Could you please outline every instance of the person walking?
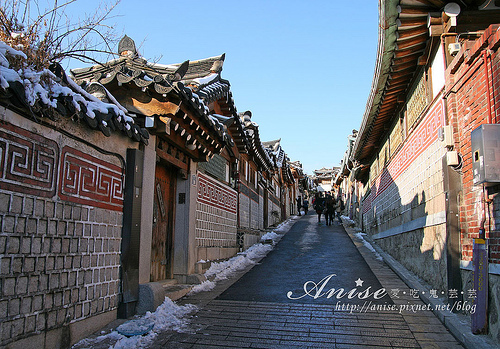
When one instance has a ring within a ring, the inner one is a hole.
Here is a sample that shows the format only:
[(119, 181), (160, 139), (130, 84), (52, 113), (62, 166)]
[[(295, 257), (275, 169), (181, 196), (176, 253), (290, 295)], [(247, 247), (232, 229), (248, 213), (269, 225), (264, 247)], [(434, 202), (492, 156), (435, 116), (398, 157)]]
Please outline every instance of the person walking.
[(303, 202), (303, 206), (305, 214), (306, 216), (308, 213), (308, 209), (309, 203), (307, 199), (308, 198), (304, 198)]
[(329, 194), (327, 194), (325, 200), (325, 216), (326, 224), (327, 226), (332, 224), (335, 213), (335, 201), (333, 197)]
[(325, 208), (324, 203), (324, 199), (321, 194), (322, 193), (317, 193), (315, 197), (314, 204), (313, 206), (318, 216), (318, 224), (321, 224), (321, 215), (322, 215)]
[(298, 216), (301, 216), (301, 211), (302, 203), (301, 196), (298, 196), (296, 200), (298, 213)]
[(342, 224), (341, 215), (341, 213), (344, 208), (344, 204), (341, 196), (339, 195), (337, 198), (335, 206), (335, 211), (339, 224)]

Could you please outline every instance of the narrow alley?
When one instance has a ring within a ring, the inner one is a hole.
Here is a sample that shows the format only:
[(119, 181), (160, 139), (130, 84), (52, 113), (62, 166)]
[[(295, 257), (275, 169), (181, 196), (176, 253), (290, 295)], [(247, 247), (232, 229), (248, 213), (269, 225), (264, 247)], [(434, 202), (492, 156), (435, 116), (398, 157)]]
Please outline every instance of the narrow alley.
[[(183, 299), (180, 304), (199, 304), (200, 310), (191, 321), (189, 333), (167, 332), (159, 335), (150, 348), (328, 348), (365, 348), (369, 347), (400, 348), (463, 348), (421, 301), (410, 296), (409, 288), (380, 260), (352, 235), (347, 234), (343, 226), (335, 222), (330, 226), (318, 225), (316, 215), (310, 213), (298, 220), (270, 253), (259, 263), (228, 288), (227, 284), (210, 292), (204, 292)], [(375, 300), (373, 293), (384, 288), (388, 294)], [(346, 291), (329, 297), (327, 292), (333, 289)], [(352, 290), (358, 290), (355, 297), (348, 299), (347, 293)], [(408, 304), (422, 310), (414, 312), (409, 311)], [(329, 275), (337, 275), (323, 283), (319, 282)], [(390, 296), (392, 290), (399, 290), (399, 294)], [(371, 295), (363, 293), (368, 288)], [(315, 298), (320, 292), (324, 296)]]
[[(163, 1), (144, 2), (91, 0), (63, 2), (8, 0), (0, 5), (0, 349), (264, 348), (500, 348), (500, 0), (278, 1), (193, 1)], [(337, 217), (330, 226), (317, 214)]]

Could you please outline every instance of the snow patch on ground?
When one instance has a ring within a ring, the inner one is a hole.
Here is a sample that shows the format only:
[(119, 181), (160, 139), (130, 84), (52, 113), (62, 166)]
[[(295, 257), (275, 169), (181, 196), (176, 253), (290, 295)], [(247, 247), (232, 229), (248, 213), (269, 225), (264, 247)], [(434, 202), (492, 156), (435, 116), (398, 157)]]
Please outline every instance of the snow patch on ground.
[[(141, 319), (148, 320), (154, 323), (153, 330), (144, 336), (139, 335), (128, 337), (122, 335), (116, 331), (112, 331), (111, 333), (94, 338), (86, 338), (75, 344), (73, 348), (77, 349), (86, 348), (111, 348), (118, 349), (141, 348), (147, 347), (156, 337), (158, 333), (168, 330), (174, 330), (178, 332), (188, 332), (189, 314), (195, 312), (198, 308), (190, 303), (181, 307), (167, 297), (164, 302), (153, 313), (147, 312)], [(141, 329), (137, 327), (137, 332)]]
[(201, 292), (210, 291), (214, 289), (216, 285), (216, 283), (207, 279), (200, 284), (194, 286), (187, 295), (192, 295)]
[(383, 261), (383, 259), (382, 257), (367, 240), (364, 239), (364, 235), (367, 235), (364, 233), (355, 233), (354, 235), (361, 240), (366, 247), (375, 254), (376, 259), (382, 261)]
[(218, 262), (213, 262), (208, 270), (204, 274), (207, 280), (199, 285), (194, 286), (188, 295), (192, 295), (200, 292), (212, 290), (218, 281), (229, 279), (246, 268), (251, 265), (255, 265), (257, 261), (264, 257), (272, 250), (274, 246), (292, 226), (299, 217), (293, 217), (281, 223), (272, 231), (268, 232), (261, 237), (262, 242), (269, 240), (272, 240), (272, 244), (257, 243), (246, 250), (226, 261)]
[[(164, 303), (157, 308), (154, 313), (148, 312), (142, 318), (137, 316), (145, 321), (150, 320), (154, 323), (153, 330), (144, 336), (138, 335), (130, 337), (123, 336), (115, 330), (108, 334), (100, 336), (96, 338), (86, 338), (77, 343), (72, 347), (73, 349), (94, 348), (112, 348), (116, 349), (145, 348), (154, 340), (159, 333), (168, 330), (173, 330), (179, 332), (188, 332), (192, 330), (188, 327), (190, 315), (199, 309), (195, 305), (189, 304), (182, 306), (178, 305), (166, 296)], [(277, 226), (274, 230), (263, 235), (261, 241), (272, 240), (272, 244), (257, 243), (238, 255), (226, 261), (212, 263), (211, 267), (204, 273), (207, 280), (198, 285), (194, 286), (188, 294), (189, 295), (212, 290), (218, 281), (228, 279), (249, 266), (257, 263), (257, 261), (264, 257), (273, 249), (275, 245), (291, 227), (299, 217), (293, 217)], [(203, 259), (197, 263), (205, 263)], [(129, 329), (133, 333), (135, 329)], [(141, 329), (137, 327), (137, 332)]]
[[(374, 253), (377, 260), (383, 261), (382, 257), (375, 249), (371, 244), (371, 243), (367, 241), (364, 237), (367, 234), (359, 232), (358, 233), (354, 233), (354, 236), (361, 240), (364, 245), (365, 246), (371, 251)], [(344, 224), (349, 225), (347, 226), (355, 227), (355, 222), (348, 217), (343, 215), (342, 214), (341, 218)]]

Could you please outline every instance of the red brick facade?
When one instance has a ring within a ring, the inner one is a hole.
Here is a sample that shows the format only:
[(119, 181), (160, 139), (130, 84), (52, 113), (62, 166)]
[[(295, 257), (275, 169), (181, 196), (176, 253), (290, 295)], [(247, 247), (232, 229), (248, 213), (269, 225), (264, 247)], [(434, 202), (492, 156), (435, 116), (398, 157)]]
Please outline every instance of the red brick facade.
[[(492, 25), (473, 44), (465, 45), (449, 66), (446, 72), (446, 89), (445, 96), (447, 97), (449, 122), (454, 128), (456, 148), (463, 159), (462, 170), (463, 174), (462, 181), (463, 189), (461, 197), (460, 215), (462, 256), (463, 261), (470, 261), (472, 257), (472, 244), (474, 238), (478, 238), (483, 209), (481, 204), (482, 186), (473, 186), (473, 177), (471, 141), (471, 132), (480, 125), (486, 123), (498, 123), (500, 119), (500, 57), (498, 50), (500, 43), (500, 36), (499, 25)], [(489, 196), (492, 201), (486, 208), (486, 237), (490, 242), (490, 263), (500, 263), (500, 236), (499, 185), (488, 189)]]

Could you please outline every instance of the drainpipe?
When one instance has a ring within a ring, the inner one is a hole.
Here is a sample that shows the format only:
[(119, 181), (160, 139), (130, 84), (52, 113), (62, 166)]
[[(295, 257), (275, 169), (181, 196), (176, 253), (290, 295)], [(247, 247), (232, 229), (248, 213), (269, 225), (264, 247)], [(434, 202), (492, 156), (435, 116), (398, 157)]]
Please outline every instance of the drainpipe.
[(491, 62), (491, 51), (486, 49), (482, 51), (482, 55), (484, 64), (485, 75), (487, 88), (487, 94), (488, 112), (488, 116), (487, 123), (490, 124), (492, 123), (491, 99), (490, 75), (489, 73), (488, 66), (488, 62)]
[[(486, 238), (486, 204), (491, 202), (487, 196), (486, 189), (483, 183), (481, 195), (481, 218), (479, 230), (479, 239), (474, 239), (473, 252), (473, 282), (474, 288), (477, 292), (476, 299), (473, 300), (476, 307), (476, 311), (471, 317), (471, 329), (473, 334), (485, 334), (488, 330), (488, 318), (489, 264), (488, 241)], [(487, 104), (488, 108), (487, 123), (491, 124), (493, 119), (492, 114), (491, 91), (490, 76), (488, 68), (488, 64), (491, 59), (491, 52), (486, 49), (481, 52), (484, 64), (484, 72), (486, 81), (487, 95)]]

